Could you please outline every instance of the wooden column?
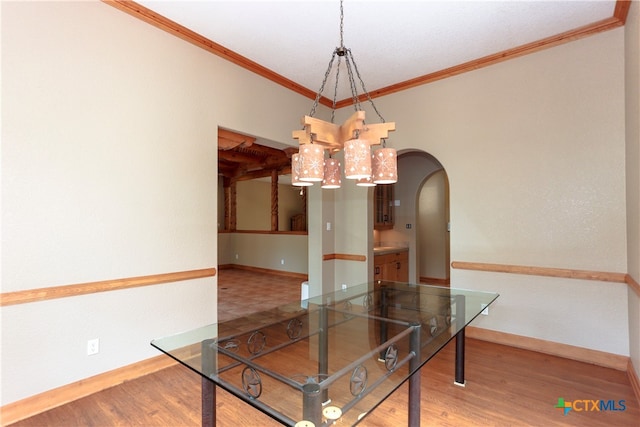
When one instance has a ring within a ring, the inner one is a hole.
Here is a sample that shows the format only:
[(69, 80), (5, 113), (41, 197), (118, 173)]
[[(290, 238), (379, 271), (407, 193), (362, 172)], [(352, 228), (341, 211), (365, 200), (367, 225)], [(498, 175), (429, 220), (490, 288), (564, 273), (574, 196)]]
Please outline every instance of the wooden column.
[(230, 230), (230, 193), (231, 195), (230, 188), (230, 179), (224, 176), (223, 181), (223, 193), (224, 197), (223, 210), (224, 219), (223, 226), (223, 230)]
[(224, 231), (235, 231), (237, 223), (236, 216), (236, 180), (231, 178), (223, 177), (224, 203)]
[(230, 184), (228, 188), (229, 189), (225, 188), (225, 222), (228, 216), (228, 228), (226, 225), (224, 229), (231, 231), (236, 231), (237, 223), (237, 202), (236, 198), (237, 192), (237, 184), (236, 180), (230, 180)]
[(278, 231), (278, 173), (275, 169), (271, 171), (271, 231)]

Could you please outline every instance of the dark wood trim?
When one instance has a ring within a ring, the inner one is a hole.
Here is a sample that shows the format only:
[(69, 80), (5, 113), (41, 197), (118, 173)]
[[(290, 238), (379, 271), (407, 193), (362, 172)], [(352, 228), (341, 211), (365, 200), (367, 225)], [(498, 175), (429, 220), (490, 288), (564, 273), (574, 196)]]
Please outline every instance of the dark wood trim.
[(509, 346), (543, 353), (614, 369), (621, 371), (628, 371), (629, 357), (621, 355), (555, 342), (498, 331), (470, 326), (466, 327), (466, 337), (472, 338)]
[(627, 18), (630, 6), (631, 6), (631, 0), (617, 0), (614, 10), (613, 17), (619, 20), (623, 26), (624, 24), (625, 26)]
[(308, 274), (284, 271), (243, 265), (237, 264), (226, 264), (217, 267), (222, 270), (229, 269), (236, 269), (249, 271), (262, 274), (277, 275), (286, 277), (297, 278), (301, 280), (308, 280)]
[(362, 262), (366, 261), (366, 257), (365, 255), (343, 254), (338, 253), (334, 253), (332, 254), (324, 254), (323, 257), (323, 261), (332, 260), (338, 260), (355, 261)]
[(270, 170), (271, 180), (271, 231), (275, 232), (279, 231), (279, 204), (278, 181), (278, 174), (277, 170)]
[(92, 394), (123, 383), (158, 371), (177, 364), (177, 362), (163, 354), (129, 365), (106, 372), (69, 384), (31, 396), (26, 398), (3, 406), (0, 410), (2, 417), (2, 425), (5, 426)]
[(450, 278), (444, 278), (446, 279), (440, 278), (426, 277), (420, 276), (418, 281), (422, 284), (434, 285), (443, 286), (450, 286)]
[(216, 268), (203, 269), (126, 278), (85, 283), (8, 292), (0, 294), (0, 306), (4, 306), (28, 303), (53, 299), (70, 297), (94, 293), (118, 290), (136, 287), (146, 286), (216, 276)]
[[(380, 97), (471, 71), (535, 52), (623, 26), (626, 21), (631, 0), (617, 0), (612, 17), (537, 41), (460, 64), (456, 66), (421, 76), (382, 88), (369, 93), (372, 98)], [(222, 46), (132, 1), (124, 0), (102, 0), (103, 2), (214, 54), (306, 97), (310, 99), (315, 99), (316, 93)], [(354, 104), (353, 100), (349, 98), (337, 102), (336, 108), (340, 108)], [(320, 100), (321, 104), (331, 108), (333, 102), (322, 95)], [(360, 98), (361, 103), (366, 101), (366, 95), (362, 94)]]
[[(411, 79), (370, 92), (371, 98), (376, 98), (412, 88), (482, 68), (512, 59), (593, 35), (625, 25), (619, 18), (613, 17), (581, 27), (540, 40), (470, 61), (451, 67)], [(341, 108), (353, 104), (352, 99), (346, 99), (336, 103), (336, 108)], [(367, 99), (366, 95), (360, 95), (359, 100), (364, 103)]]
[(640, 404), (640, 379), (634, 368), (631, 358), (629, 358), (627, 370), (628, 377), (637, 400)]
[(281, 231), (259, 230), (220, 230), (219, 233), (226, 233), (249, 234), (269, 234), (276, 235), (280, 234), (285, 235), (308, 235), (308, 231)]
[[(173, 21), (166, 18), (135, 2), (126, 0), (102, 0), (103, 2), (137, 18), (160, 29), (176, 36), (192, 44), (250, 71), (304, 96), (310, 99), (315, 99), (316, 93), (310, 89), (306, 88), (243, 56), (180, 25)], [(325, 97), (321, 97), (320, 103), (329, 107), (332, 105), (332, 101)]]
[(482, 263), (455, 261), (451, 263), (452, 268), (470, 270), (493, 272), (543, 276), (599, 281), (621, 283), (626, 283), (626, 273), (605, 272), (541, 267)]
[(628, 273), (625, 277), (625, 281), (629, 287), (629, 288), (635, 292), (638, 297), (640, 297), (640, 284), (631, 277)]

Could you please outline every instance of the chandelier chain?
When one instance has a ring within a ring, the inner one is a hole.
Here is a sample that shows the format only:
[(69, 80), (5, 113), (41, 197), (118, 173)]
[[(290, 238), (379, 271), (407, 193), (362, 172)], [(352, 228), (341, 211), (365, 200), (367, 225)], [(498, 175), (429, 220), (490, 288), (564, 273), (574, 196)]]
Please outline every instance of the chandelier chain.
[(344, 48), (343, 36), (344, 28), (344, 16), (343, 1), (341, 0), (340, 3), (340, 48)]
[[(337, 52), (337, 50), (335, 50), (330, 60), (328, 67), (326, 71), (320, 88), (316, 95), (309, 117), (313, 117), (316, 111), (317, 106), (318, 106), (321, 95), (324, 90), (324, 88), (330, 74)], [(337, 81), (336, 84), (337, 86)]]
[(332, 107), (331, 122), (332, 123), (334, 123), (336, 107), (337, 104), (338, 86), (340, 71), (340, 67), (342, 56), (338, 55), (338, 61), (336, 70), (336, 74), (334, 92)]
[(352, 63), (353, 63), (353, 67), (360, 82), (363, 92), (366, 96), (369, 102), (376, 113), (383, 123), (385, 123), (384, 119), (378, 110), (365, 86), (365, 84), (360, 74), (350, 49), (348, 49), (348, 55)]
[(330, 61), (319, 90), (317, 93), (309, 115), (313, 118), (326, 84), (331, 73), (336, 55), (338, 55), (338, 61), (336, 74), (331, 119), (331, 123), (334, 123), (337, 100), (340, 70), (341, 57), (345, 55), (345, 62), (353, 104), (356, 111), (363, 110), (359, 98), (355, 77), (357, 77), (363, 92), (375, 112), (384, 124), (385, 120), (377, 108), (366, 88), (350, 49), (344, 47), (344, 15), (343, 0), (340, 0), (340, 46), (334, 50)]
[(347, 70), (350, 89), (355, 110), (358, 111), (362, 109), (359, 102), (357, 90), (353, 72), (353, 68), (355, 65), (353, 62), (350, 49), (346, 49), (346, 53), (347, 53), (345, 62)]

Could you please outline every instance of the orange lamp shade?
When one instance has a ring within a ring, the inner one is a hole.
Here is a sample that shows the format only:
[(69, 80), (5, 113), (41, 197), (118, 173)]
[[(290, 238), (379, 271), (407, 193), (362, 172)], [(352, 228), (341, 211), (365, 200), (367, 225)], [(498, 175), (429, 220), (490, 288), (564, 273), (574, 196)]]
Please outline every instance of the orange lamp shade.
[(363, 179), (371, 176), (372, 172), (372, 167), (370, 145), (366, 140), (358, 139), (353, 139), (345, 142), (344, 147), (345, 175), (346, 179)]
[(324, 166), (324, 151), (321, 146), (314, 144), (306, 144), (301, 146), (299, 152), (301, 161), (300, 176), (300, 181), (313, 182), (319, 182), (323, 180)]
[(397, 182), (397, 153), (395, 149), (391, 148), (381, 148), (373, 152), (373, 182), (377, 184), (389, 184)]
[(299, 152), (292, 155), (291, 181), (293, 186), (310, 186), (314, 184), (312, 182), (302, 181), (300, 179), (300, 175), (301, 165)]
[(340, 188), (341, 184), (341, 177), (340, 164), (337, 159), (332, 158), (324, 159), (324, 175), (321, 187), (327, 189), (333, 189)]

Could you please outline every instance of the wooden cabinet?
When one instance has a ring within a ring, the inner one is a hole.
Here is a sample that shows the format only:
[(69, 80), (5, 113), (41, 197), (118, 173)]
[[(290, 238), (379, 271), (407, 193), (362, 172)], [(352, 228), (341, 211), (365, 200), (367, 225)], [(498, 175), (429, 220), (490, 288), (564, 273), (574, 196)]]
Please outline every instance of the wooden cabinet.
[(307, 231), (306, 222), (306, 215), (304, 214), (297, 214), (292, 216), (290, 221), (291, 223), (291, 231)]
[(408, 250), (401, 250), (401, 251), (386, 253), (374, 256), (374, 280), (383, 280), (404, 282), (408, 282), (409, 271), (408, 270)]
[(374, 229), (379, 230), (393, 228), (394, 222), (394, 184), (379, 184), (374, 189)]

